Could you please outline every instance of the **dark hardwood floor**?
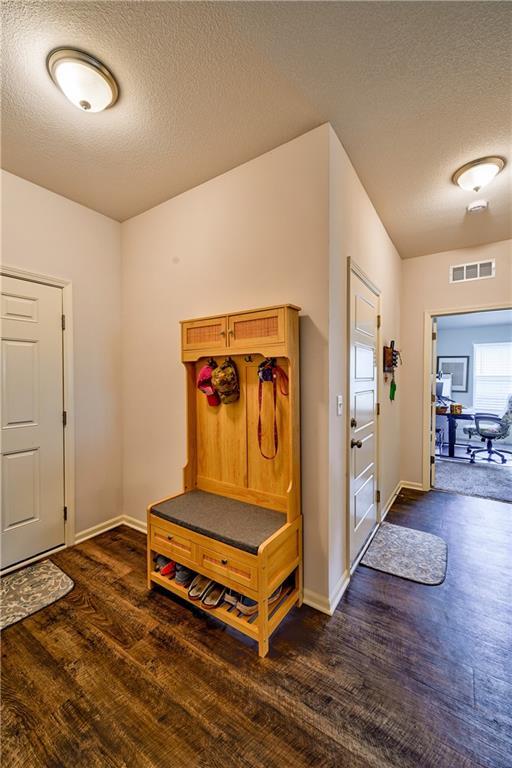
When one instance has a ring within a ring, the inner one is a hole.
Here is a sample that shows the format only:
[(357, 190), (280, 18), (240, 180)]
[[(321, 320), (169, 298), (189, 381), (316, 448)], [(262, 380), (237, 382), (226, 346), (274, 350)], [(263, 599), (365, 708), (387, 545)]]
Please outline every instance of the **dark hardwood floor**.
[(512, 766), (512, 505), (434, 491), (426, 495), (404, 492), (388, 516), (388, 521), (442, 535), (449, 546), (447, 579), (440, 587), (422, 586), (359, 566), (335, 615), (331, 618), (305, 607), (292, 613), (272, 638), (270, 657), (260, 660), (252, 643), (159, 591), (147, 592), (145, 578), (145, 536), (123, 526), (52, 557), (77, 583), (73, 591), (56, 604), (2, 632), (2, 768), (150, 767), (167, 768), (291, 767), (460, 768), (479, 766), (503, 768)]

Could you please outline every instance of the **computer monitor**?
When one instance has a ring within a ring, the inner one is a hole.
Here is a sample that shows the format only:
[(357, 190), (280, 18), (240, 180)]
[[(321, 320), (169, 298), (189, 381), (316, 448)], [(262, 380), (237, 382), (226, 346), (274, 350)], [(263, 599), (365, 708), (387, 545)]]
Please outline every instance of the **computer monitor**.
[(438, 374), (436, 382), (436, 398), (444, 397), (450, 399), (452, 390), (452, 374)]

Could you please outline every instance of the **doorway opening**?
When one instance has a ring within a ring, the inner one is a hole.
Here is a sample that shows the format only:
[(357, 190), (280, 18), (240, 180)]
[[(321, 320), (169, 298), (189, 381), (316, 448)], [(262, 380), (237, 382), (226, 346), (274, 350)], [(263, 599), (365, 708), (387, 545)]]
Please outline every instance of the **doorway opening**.
[(431, 314), (430, 319), (431, 340), (429, 383), (430, 387), (429, 460), (429, 488), (492, 499), (512, 502), (512, 311), (509, 307), (489, 310)]

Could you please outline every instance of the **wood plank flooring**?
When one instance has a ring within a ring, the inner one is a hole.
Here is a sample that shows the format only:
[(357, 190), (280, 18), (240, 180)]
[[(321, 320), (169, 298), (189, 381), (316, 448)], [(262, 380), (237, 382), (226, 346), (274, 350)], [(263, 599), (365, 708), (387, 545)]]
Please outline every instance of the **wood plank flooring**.
[(449, 546), (447, 579), (440, 587), (425, 587), (359, 566), (333, 618), (304, 607), (293, 612), (273, 637), (269, 658), (258, 659), (253, 643), (159, 590), (148, 593), (145, 581), (145, 536), (123, 526), (57, 554), (52, 559), (75, 580), (75, 589), (58, 603), (2, 632), (2, 768), (120, 768), (224, 768), (237, 767), (408, 768), (510, 768), (512, 764), (512, 505), (434, 491), (425, 495), (404, 491), (389, 514), (387, 521), (443, 535)]

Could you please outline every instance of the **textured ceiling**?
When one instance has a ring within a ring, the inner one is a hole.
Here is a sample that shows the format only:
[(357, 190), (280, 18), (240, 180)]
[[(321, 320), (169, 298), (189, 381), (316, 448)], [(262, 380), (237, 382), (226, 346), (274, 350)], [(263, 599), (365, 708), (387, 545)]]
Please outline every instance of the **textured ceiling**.
[[(332, 123), (395, 244), (403, 257), (495, 241), (512, 236), (512, 6), (506, 2), (210, 2), (9, 2), (2, 2), (3, 40), (2, 166), (10, 171), (121, 221), (258, 155), (327, 121)], [(83, 114), (67, 103), (46, 74), (45, 58), (49, 50), (62, 44), (82, 48), (104, 61), (115, 72), (122, 94), (117, 106), (100, 114)], [(464, 207), (474, 196), (451, 185), (450, 175), (464, 161), (487, 154), (503, 154), (509, 162), (505, 170), (485, 192), (491, 206), (485, 214), (467, 216)]]

